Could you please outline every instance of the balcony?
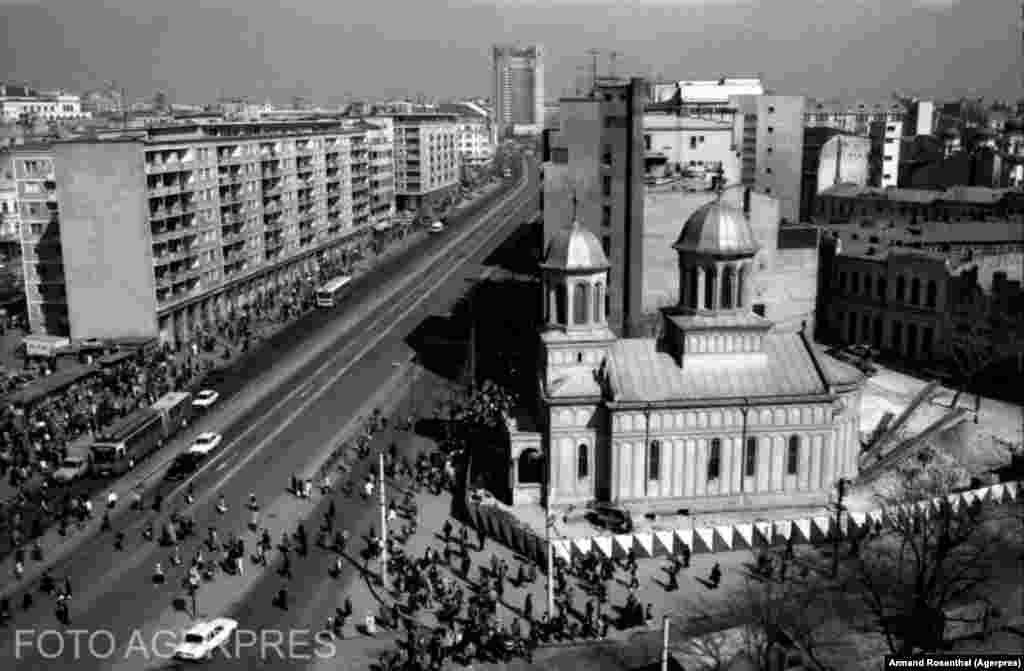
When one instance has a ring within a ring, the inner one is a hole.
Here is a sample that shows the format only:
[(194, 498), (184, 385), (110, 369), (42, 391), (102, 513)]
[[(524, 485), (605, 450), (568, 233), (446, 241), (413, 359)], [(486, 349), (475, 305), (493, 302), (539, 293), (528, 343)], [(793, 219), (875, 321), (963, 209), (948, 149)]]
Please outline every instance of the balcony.
[(222, 191), (220, 195), (220, 201), (222, 206), (225, 205), (239, 203), (244, 199), (245, 194), (240, 190), (235, 191)]
[(235, 184), (242, 184), (245, 178), (239, 171), (231, 174), (220, 174), (218, 177), (220, 185)]
[(240, 214), (233, 213), (223, 213), (221, 219), (223, 224), (227, 225), (240, 224), (244, 223), (244, 217)]

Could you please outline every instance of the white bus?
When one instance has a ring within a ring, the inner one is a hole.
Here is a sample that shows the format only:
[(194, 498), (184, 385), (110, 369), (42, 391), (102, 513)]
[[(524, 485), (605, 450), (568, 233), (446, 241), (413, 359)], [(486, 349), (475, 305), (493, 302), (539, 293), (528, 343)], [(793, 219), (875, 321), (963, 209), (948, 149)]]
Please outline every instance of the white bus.
[(339, 276), (329, 281), (316, 291), (316, 303), (318, 307), (327, 308), (331, 308), (338, 304), (343, 296), (345, 289), (351, 281), (351, 276)]

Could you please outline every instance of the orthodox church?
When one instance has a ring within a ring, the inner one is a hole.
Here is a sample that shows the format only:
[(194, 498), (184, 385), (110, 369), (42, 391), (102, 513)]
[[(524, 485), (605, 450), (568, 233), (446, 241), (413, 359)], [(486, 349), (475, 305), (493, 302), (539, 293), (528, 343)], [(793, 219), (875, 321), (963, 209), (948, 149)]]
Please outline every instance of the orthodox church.
[(807, 505), (824, 502), (840, 478), (856, 476), (858, 466), (860, 398), (864, 377), (859, 370), (816, 351), (805, 334), (774, 332), (772, 322), (752, 311), (751, 301), (758, 246), (744, 213), (718, 200), (698, 209), (684, 225), (674, 246), (678, 259), (679, 303), (662, 311), (662, 326), (657, 338), (617, 338), (606, 323), (609, 262), (596, 236), (576, 221), (549, 240), (541, 266), (544, 319), (540, 329), (539, 400), (530, 421), (510, 419), (510, 484), (515, 504), (541, 503), (549, 495), (551, 505), (580, 505), (594, 500), (700, 510)]

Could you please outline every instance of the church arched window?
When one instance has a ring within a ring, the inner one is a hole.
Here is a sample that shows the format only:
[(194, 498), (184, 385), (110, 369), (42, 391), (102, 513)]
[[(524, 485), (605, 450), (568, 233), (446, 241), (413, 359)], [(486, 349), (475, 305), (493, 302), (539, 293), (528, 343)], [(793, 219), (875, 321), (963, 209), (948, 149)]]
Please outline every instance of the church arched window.
[(527, 449), (519, 456), (518, 463), (518, 482), (523, 484), (528, 483), (540, 483), (542, 478), (543, 466), (543, 459), (538, 451), (534, 449)]
[(914, 305), (920, 304), (921, 300), (921, 283), (919, 278), (916, 277), (911, 280), (911, 292), (910, 303)]
[(573, 323), (579, 325), (587, 323), (587, 316), (589, 296), (588, 288), (586, 284), (581, 282), (574, 285), (573, 302)]
[(794, 434), (789, 437), (787, 455), (787, 475), (796, 475), (799, 469), (800, 445), (800, 437)]
[(687, 305), (692, 308), (699, 308), (698, 280), (699, 276), (699, 269), (695, 267), (687, 271), (690, 276), (690, 280), (687, 288), (688, 292), (686, 297), (688, 300)]
[(736, 307), (744, 307), (746, 303), (745, 291), (748, 277), (748, 265), (744, 264), (740, 268), (737, 274), (737, 303)]
[(734, 269), (730, 266), (726, 266), (723, 270), (722, 274), (721, 289), (720, 304), (722, 308), (732, 308), (732, 295), (734, 276)]
[(577, 475), (579, 480), (586, 479), (589, 475), (589, 460), (588, 447), (585, 443), (578, 446), (577, 463)]
[(648, 480), (660, 480), (661, 442), (658, 440), (652, 440), (649, 445), (648, 466)]
[(556, 304), (555, 309), (556, 322), (563, 325), (567, 324), (567, 294), (565, 286), (562, 284), (558, 284), (555, 290), (555, 300)]
[(705, 268), (704, 273), (705, 282), (704, 285), (704, 308), (709, 310), (714, 308), (715, 284), (715, 271), (710, 268)]
[(937, 284), (933, 279), (928, 281), (926, 293), (926, 305), (930, 308), (935, 308), (937, 304)]
[(756, 473), (757, 455), (758, 442), (756, 437), (748, 437), (746, 443), (745, 463), (744, 472), (745, 477), (754, 477)]
[(721, 460), (721, 450), (722, 442), (720, 438), (713, 438), (710, 443), (710, 447), (707, 464), (707, 480), (717, 480), (720, 476)]
[(601, 314), (604, 301), (603, 294), (604, 287), (601, 283), (597, 283), (594, 287), (593, 304), (593, 315), (592, 317), (594, 322), (601, 322), (602, 318)]

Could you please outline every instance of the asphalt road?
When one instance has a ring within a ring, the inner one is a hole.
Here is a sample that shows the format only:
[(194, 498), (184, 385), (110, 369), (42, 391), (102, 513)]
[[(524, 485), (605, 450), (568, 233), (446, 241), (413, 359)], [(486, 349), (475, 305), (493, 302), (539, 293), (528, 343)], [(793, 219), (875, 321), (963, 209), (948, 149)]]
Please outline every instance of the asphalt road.
[[(229, 426), (222, 427), (225, 448), (193, 482), (198, 501), (189, 510), (200, 533), (182, 544), (182, 558), (191, 558), (209, 526), (217, 526), (223, 539), (229, 531), (243, 532), (251, 514), (242, 506), (252, 492), (261, 503), (289, 496), (284, 492), (292, 473), (301, 473), (315, 452), (340, 440), (339, 434), (353, 416), (366, 411), (365, 401), (395, 373), (395, 363), (409, 360), (413, 354), (404, 339), (429, 314), (445, 310), (467, 287), (467, 280), (479, 275), (481, 263), (498, 244), (493, 223), (472, 231), (465, 240), (408, 289), (370, 313), (364, 321)], [(166, 519), (152, 513), (131, 516), (115, 525), (127, 534), (126, 550), (114, 552), (111, 534), (88, 538), (69, 559), (55, 567), (54, 576), (70, 575), (75, 589), (71, 607), (72, 627), (108, 630), (125, 646), (130, 630), (165, 617), (173, 597), (179, 594), (180, 569), (168, 573), (168, 586), (156, 588), (150, 583), (155, 562), (167, 562), (168, 550), (141, 540), (141, 531), (147, 521)], [(15, 659), (14, 668), (77, 669), (112, 668), (109, 660), (65, 654), (53, 659), (43, 657), (35, 646), (16, 650), (13, 629), (53, 629), (56, 623), (50, 598), (26, 613), (21, 612), (0, 642), (0, 659)], [(279, 578), (263, 579), (240, 607), (248, 627), (281, 626), (281, 613), (270, 607), (271, 596), (281, 584)], [(318, 555), (296, 562), (293, 598), (297, 604), (317, 599), (322, 593), (322, 581), (300, 579), (303, 574), (326, 576), (326, 566)], [(536, 176), (531, 172), (527, 195), (503, 210), (504, 230), (511, 230), (536, 210)], [(361, 501), (339, 498), (338, 517), (348, 527), (373, 516), (374, 507)], [(178, 505), (185, 483), (160, 486), (168, 498), (165, 514)], [(220, 516), (214, 508), (219, 494), (223, 494), (230, 507), (228, 513)], [(328, 613), (315, 614), (317, 619), (303, 623), (307, 627), (322, 624)], [(450, 229), (431, 245), (443, 244), (444, 237), (459, 233)], [(354, 577), (351, 566), (338, 584)], [(300, 337), (293, 337), (292, 346), (301, 347)], [(253, 549), (251, 536), (247, 542), (247, 552)], [(261, 365), (273, 365), (268, 356)], [(315, 314), (307, 319), (326, 319)]]

